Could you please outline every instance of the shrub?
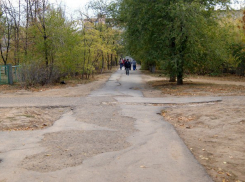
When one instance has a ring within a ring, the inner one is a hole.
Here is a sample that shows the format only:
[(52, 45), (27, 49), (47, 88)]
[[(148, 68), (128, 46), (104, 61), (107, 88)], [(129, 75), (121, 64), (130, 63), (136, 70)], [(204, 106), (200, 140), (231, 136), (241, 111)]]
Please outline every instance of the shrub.
[(38, 84), (43, 85), (52, 83), (56, 83), (60, 82), (61, 78), (62, 78), (66, 75), (60, 71), (59, 67), (52, 65), (47, 66), (39, 62), (32, 62), (34, 63), (20, 65), (21, 66), (18, 73), (19, 80), (26, 86), (33, 86)]

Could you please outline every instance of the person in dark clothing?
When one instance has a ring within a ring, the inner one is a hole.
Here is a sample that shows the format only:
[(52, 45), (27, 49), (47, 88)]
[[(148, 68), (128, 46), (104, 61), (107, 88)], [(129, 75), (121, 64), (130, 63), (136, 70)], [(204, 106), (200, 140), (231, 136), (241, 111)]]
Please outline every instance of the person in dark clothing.
[(123, 59), (123, 67), (125, 67), (125, 65), (126, 59)]
[(125, 63), (126, 76), (127, 75), (129, 75), (129, 71), (131, 67), (131, 64), (128, 59), (127, 59)]

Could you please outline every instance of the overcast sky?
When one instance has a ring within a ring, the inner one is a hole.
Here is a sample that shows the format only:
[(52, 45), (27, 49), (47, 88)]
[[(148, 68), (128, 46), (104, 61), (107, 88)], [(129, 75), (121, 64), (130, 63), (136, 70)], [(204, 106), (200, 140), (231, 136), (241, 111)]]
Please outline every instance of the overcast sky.
[(59, 3), (57, 4), (61, 3), (65, 4), (69, 9), (74, 10), (84, 7), (87, 3), (91, 1), (92, 0), (49, 0), (50, 3)]
[[(77, 13), (78, 15), (77, 10), (81, 10), (84, 9), (85, 5), (91, 1), (92, 0), (47, 0), (51, 3), (58, 4), (62, 3), (62, 5), (66, 6), (66, 11), (68, 16), (70, 15), (74, 15), (74, 17)], [(244, 5), (245, 0), (230, 0), (234, 2), (233, 6), (231, 7), (236, 7), (234, 8), (238, 9), (240, 8), (240, 4), (241, 5), (245, 6)], [(11, 1), (15, 4), (17, 4), (18, 0), (9, 0)], [(108, 2), (112, 0), (107, 0)]]
[(92, 0), (48, 0), (52, 5), (52, 3), (56, 4), (60, 4), (60, 3), (66, 7), (66, 12), (68, 16), (71, 15), (76, 16), (78, 10), (80, 10), (84, 9), (85, 5), (91, 1)]
[[(78, 10), (80, 10), (84, 9), (85, 5), (91, 1), (93, 0), (47, 0), (49, 3), (54, 4), (61, 4), (61, 5), (66, 7), (66, 14), (67, 16), (72, 15), (76, 16)], [(18, 6), (18, 4), (19, 0), (10, 0), (10, 1), (14, 6)], [(24, 0), (21, 0), (21, 2), (24, 2)], [(109, 1), (111, 0), (107, 0)]]
[[(83, 10), (86, 4), (94, 0), (47, 0), (51, 3), (53, 3), (57, 4), (61, 3), (66, 6), (66, 14), (69, 18), (70, 17), (72, 16), (73, 18), (80, 17), (78, 11), (79, 10)], [(240, 6), (244, 7), (245, 0), (231, 0), (232, 4), (232, 8), (239, 9), (242, 7)], [(109, 2), (113, 0), (107, 0)], [(90, 12), (89, 14), (91, 15), (92, 13)]]
[[(66, 6), (73, 10), (83, 7), (89, 2), (92, 0), (48, 0), (52, 3), (53, 2), (64, 2), (62, 3), (66, 4)], [(245, 0), (230, 0), (233, 1), (235, 6), (237, 7), (241, 5), (239, 4), (244, 4)]]

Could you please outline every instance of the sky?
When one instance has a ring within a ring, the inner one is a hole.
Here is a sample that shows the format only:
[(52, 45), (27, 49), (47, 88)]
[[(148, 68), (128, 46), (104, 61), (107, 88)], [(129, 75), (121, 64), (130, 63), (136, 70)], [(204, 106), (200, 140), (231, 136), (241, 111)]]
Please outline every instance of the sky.
[[(83, 10), (86, 4), (90, 2), (91, 1), (93, 0), (45, 0), (52, 4), (61, 4), (61, 5), (66, 7), (66, 15), (69, 16), (73, 15), (73, 17), (75, 17), (79, 14), (78, 11), (79, 10)], [(18, 6), (18, 4), (19, 0), (10, 0), (10, 1), (14, 6)], [(24, 2), (24, 0), (20, 0), (23, 2)], [(109, 1), (111, 0), (107, 0)]]
[(73, 10), (80, 9), (78, 8), (83, 8), (87, 3), (91, 1), (92, 0), (49, 0), (50, 3), (59, 3), (57, 4), (61, 3), (64, 4), (69, 8), (67, 9)]
[[(60, 2), (62, 1), (67, 6), (71, 9), (73, 10), (76, 9), (83, 7), (87, 4), (86, 3), (90, 2), (92, 0), (59, 0), (61, 1), (57, 0), (48, 0), (52, 3), (53, 2)], [(240, 4), (244, 4), (244, 0), (230, 0), (234, 2), (234, 6), (241, 6), (238, 4), (242, 3)]]
[(66, 7), (66, 14), (71, 15), (76, 16), (76, 14), (78, 14), (77, 10), (83, 10), (86, 4), (90, 2), (92, 0), (48, 0), (52, 5), (52, 3), (56, 4), (60, 4), (60, 3)]
[[(79, 17), (78, 9), (79, 10), (83, 10), (86, 4), (93, 0), (47, 0), (51, 3), (55, 3), (57, 4), (61, 3), (66, 6), (66, 15), (74, 18)], [(231, 6), (233, 7), (231, 8), (240, 9), (242, 5), (243, 8), (245, 4), (245, 0), (231, 0), (231, 2), (233, 2)], [(112, 0), (106, 0), (110, 2)]]
[[(76, 11), (84, 9), (85, 5), (89, 3), (89, 2), (93, 0), (46, 0), (49, 1), (52, 5), (52, 3), (57, 4), (58, 4), (62, 3), (66, 8), (66, 14), (69, 16), (74, 15), (72, 16), (77, 16), (78, 14), (78, 12)], [(244, 6), (245, 4), (245, 0), (230, 0), (233, 1), (233, 6), (231, 7), (238, 9), (240, 8), (240, 4)], [(17, 4), (18, 0), (9, 0), (13, 2), (11, 3)], [(112, 0), (106, 0), (109, 2)]]

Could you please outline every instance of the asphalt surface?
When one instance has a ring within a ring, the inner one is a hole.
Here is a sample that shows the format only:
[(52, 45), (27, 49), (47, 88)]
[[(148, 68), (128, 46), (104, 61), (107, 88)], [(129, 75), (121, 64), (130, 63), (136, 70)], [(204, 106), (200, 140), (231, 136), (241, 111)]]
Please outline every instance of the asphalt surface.
[[(144, 98), (141, 89), (144, 88), (144, 83), (141, 78), (140, 71), (131, 71), (129, 76), (126, 75), (124, 70), (117, 70), (110, 78), (101, 89), (93, 91), (88, 97), (75, 97), (69, 98), (51, 97), (43, 98), (39, 97), (17, 98), (0, 98), (0, 107), (25, 107), (29, 106), (52, 107), (70, 106), (74, 108), (71, 112), (67, 113), (51, 127), (45, 130), (10, 132), (0, 132), (0, 182), (15, 182), (40, 181), (89, 182), (186, 182), (211, 182), (212, 180), (201, 165), (197, 161), (176, 132), (173, 126), (164, 121), (163, 117), (159, 114), (164, 107), (159, 105), (154, 106), (149, 104), (212, 102), (222, 100), (218, 97), (194, 97), (148, 98)], [(70, 147), (69, 160), (64, 156), (66, 149), (62, 153), (54, 152), (54, 143), (45, 143), (47, 139), (54, 141), (58, 140), (60, 146)], [(85, 150), (87, 153), (87, 158), (81, 155)], [(45, 159), (50, 156), (50, 160)], [(66, 163), (65, 167), (62, 163)]]

